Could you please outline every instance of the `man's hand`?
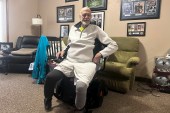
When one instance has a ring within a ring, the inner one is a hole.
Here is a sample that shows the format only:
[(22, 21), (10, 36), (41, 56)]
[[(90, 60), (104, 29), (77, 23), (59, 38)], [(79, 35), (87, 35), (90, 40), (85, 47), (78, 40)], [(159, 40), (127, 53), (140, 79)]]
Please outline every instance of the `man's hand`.
[(102, 56), (102, 54), (98, 52), (93, 59), (93, 62), (96, 64), (98, 64), (100, 60), (100, 59)]
[(63, 57), (63, 56), (65, 52), (66, 51), (61, 51), (56, 54), (57, 60), (59, 57)]

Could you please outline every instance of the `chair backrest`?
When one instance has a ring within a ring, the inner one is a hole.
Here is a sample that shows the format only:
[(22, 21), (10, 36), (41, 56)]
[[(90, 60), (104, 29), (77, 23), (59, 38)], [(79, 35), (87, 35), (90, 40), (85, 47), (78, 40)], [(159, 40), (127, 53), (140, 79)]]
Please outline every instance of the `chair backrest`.
[(57, 52), (61, 51), (62, 49), (61, 38), (51, 36), (47, 36), (48, 42), (49, 42), (49, 46), (47, 48), (47, 53), (48, 59), (55, 59), (56, 57)]
[(23, 36), (23, 38), (22, 39), (18, 38), (20, 39), (16, 41), (21, 41), (20, 49), (21, 48), (37, 48), (38, 46), (39, 41), (40, 37), (38, 36)]
[(21, 44), (23, 37), (21, 36), (20, 35), (17, 39), (16, 45), (15, 49), (17, 50), (21, 48)]
[(108, 61), (114, 61), (124, 63), (126, 63), (129, 58), (131, 57), (138, 56), (139, 46), (139, 40), (138, 38), (128, 37), (111, 37), (113, 40), (117, 42), (118, 46), (118, 52), (117, 50), (114, 54), (110, 55)]

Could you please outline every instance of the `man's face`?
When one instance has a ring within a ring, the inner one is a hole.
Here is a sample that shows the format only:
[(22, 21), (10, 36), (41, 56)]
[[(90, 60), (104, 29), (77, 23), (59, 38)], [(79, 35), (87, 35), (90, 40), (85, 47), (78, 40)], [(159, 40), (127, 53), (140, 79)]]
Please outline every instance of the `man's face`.
[(83, 10), (80, 14), (80, 19), (83, 25), (88, 26), (86, 25), (90, 24), (90, 21), (92, 16), (91, 15), (91, 11), (87, 10)]

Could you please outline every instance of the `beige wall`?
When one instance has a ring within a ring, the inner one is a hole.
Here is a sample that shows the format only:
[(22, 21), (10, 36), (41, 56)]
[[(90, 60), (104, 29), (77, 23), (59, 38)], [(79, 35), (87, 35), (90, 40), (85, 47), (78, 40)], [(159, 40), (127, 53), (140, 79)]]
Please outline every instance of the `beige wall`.
[[(126, 36), (127, 24), (127, 23), (132, 22), (146, 22), (146, 36), (144, 37), (137, 37), (135, 38), (139, 38), (141, 43), (140, 50), (141, 63), (138, 67), (136, 75), (148, 78), (151, 78), (154, 65), (154, 60), (155, 56), (161, 56), (165, 55), (167, 51), (170, 47), (169, 43), (170, 41), (169, 31), (168, 27), (170, 26), (170, 13), (167, 13), (167, 11), (170, 11), (170, 6), (169, 8), (170, 1), (168, 0), (162, 0), (161, 8), (160, 19), (154, 19), (136, 20), (120, 21), (120, 1), (122, 0), (108, 0), (108, 3), (107, 10), (105, 10), (105, 24), (104, 29), (109, 35), (110, 36)], [(40, 13), (43, 19), (43, 34), (46, 35), (54, 35), (59, 36), (60, 28), (61, 24), (57, 23), (56, 22), (56, 7), (59, 6), (71, 5), (75, 5), (75, 22), (73, 23), (62, 23), (65, 24), (69, 24), (70, 26), (74, 24), (79, 21), (78, 14), (79, 16), (79, 11), (82, 7), (82, 0), (71, 2), (69, 2), (65, 3), (65, 0), (38, 0), (38, 7), (37, 4), (36, 0), (9, 0), (10, 2), (10, 12), (10, 40), (13, 41), (17, 39), (15, 38), (19, 35), (27, 34), (31, 34), (30, 26), (31, 24), (31, 19), (35, 14), (36, 16), (37, 11)], [(17, 17), (16, 15), (17, 12)]]
[(30, 35), (32, 33), (31, 28), (32, 21), (32, 17), (36, 17), (38, 10), (37, 11), (38, 4), (38, 0), (8, 0), (8, 15), (9, 19), (8, 17), (9, 23), (9, 40), (10, 42), (14, 42), (14, 46), (16, 41), (16, 40), (18, 36), (26, 35)]

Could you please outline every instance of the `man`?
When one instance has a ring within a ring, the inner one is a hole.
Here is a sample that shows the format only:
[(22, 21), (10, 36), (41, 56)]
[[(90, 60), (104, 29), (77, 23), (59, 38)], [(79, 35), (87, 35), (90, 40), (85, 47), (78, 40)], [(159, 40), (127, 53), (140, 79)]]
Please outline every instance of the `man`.
[[(101, 57), (105, 57), (111, 54), (116, 51), (118, 47), (115, 41), (114, 41), (110, 38), (108, 36), (102, 29), (95, 25), (90, 24), (91, 16), (91, 10), (87, 7), (85, 7), (81, 9), (80, 14), (79, 16), (81, 21), (75, 25), (71, 27), (70, 34), (69, 32), (68, 42), (69, 42), (66, 49), (64, 50), (67, 50), (67, 55), (66, 59), (59, 64), (59, 65), (54, 68), (55, 69), (48, 74), (47, 73), (46, 81), (44, 87), (44, 92), (45, 98), (44, 100), (45, 108), (48, 112), (51, 108), (51, 100), (53, 95), (54, 87), (57, 81), (64, 77), (62, 76), (71, 77), (75, 77), (76, 92), (75, 105), (77, 111), (81, 111), (84, 107), (86, 102), (86, 97), (87, 89), (96, 71), (96, 64), (98, 64), (99, 60)], [(100, 41), (100, 42), (107, 45), (107, 47), (106, 47), (95, 55), (93, 57), (93, 52), (95, 40), (97, 37)], [(57, 54), (57, 57), (62, 57), (66, 51), (62, 51)]]

